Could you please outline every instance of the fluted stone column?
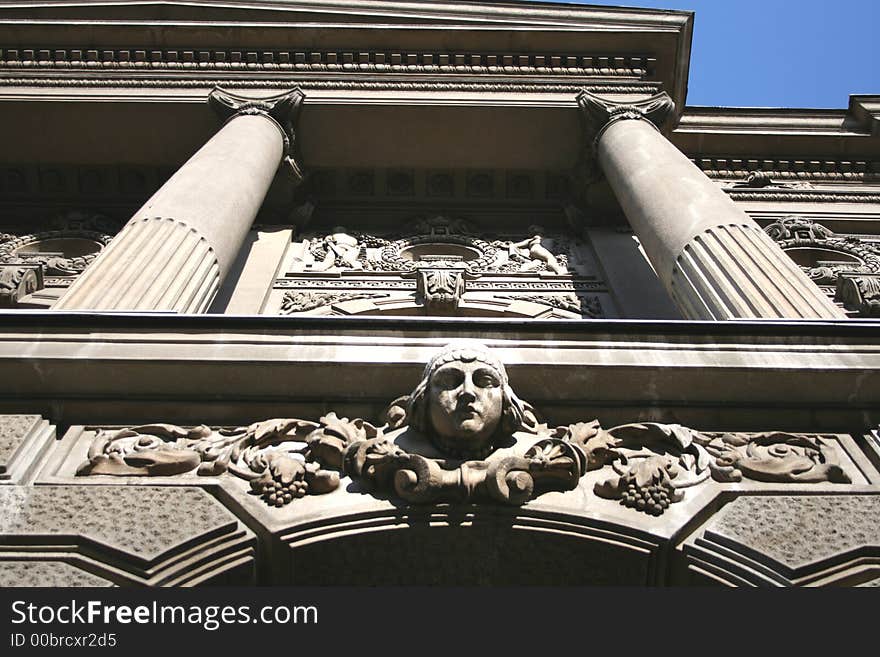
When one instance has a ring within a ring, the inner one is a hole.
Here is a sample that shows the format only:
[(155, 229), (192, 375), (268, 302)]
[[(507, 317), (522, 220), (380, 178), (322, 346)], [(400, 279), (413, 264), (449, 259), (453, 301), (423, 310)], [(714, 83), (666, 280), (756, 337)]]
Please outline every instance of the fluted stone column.
[(210, 104), (228, 119), (221, 129), (164, 184), (134, 216), (56, 305), (54, 309), (169, 311), (183, 313), (205, 313), (242, 245), (282, 160), (290, 166), (297, 182), (302, 179), (292, 155), (293, 126), (304, 97), (299, 90), (259, 100), (240, 97), (215, 89), (209, 97)]
[(620, 104), (584, 91), (578, 98), (590, 134), (594, 136), (593, 146), (596, 159), (662, 283), (686, 319), (778, 318), (841, 318), (846, 317), (745, 212), (658, 131), (674, 106), (665, 92), (640, 102)]

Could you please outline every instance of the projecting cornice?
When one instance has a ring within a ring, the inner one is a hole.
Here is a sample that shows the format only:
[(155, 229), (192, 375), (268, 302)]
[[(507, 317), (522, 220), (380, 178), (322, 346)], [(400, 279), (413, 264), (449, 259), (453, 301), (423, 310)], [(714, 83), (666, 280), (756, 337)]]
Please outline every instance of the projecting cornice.
[[(860, 161), (876, 161), (880, 152), (880, 95), (851, 95), (848, 109), (735, 108), (717, 107), (687, 107), (671, 137), (676, 146), (696, 159), (702, 158), (754, 160), (746, 169), (754, 171), (780, 168), (770, 163), (759, 165), (758, 160), (784, 160), (793, 164), (781, 166), (783, 170), (802, 171), (839, 171), (843, 173), (852, 170), (852, 163)], [(840, 167), (826, 164), (833, 161), (842, 162)]]
[(829, 135), (841, 136), (852, 135), (880, 135), (880, 95), (850, 95), (848, 109), (826, 109), (721, 107), (687, 107), (676, 130), (677, 133), (707, 132), (747, 134), (751, 133), (788, 135), (792, 134)]
[(848, 113), (854, 119), (858, 121), (859, 125), (872, 135), (880, 138), (880, 95), (852, 95), (850, 98)]
[(282, 77), (292, 74), (335, 75), (358, 78), (388, 74), (493, 81), (528, 76), (533, 84), (558, 85), (584, 84), (591, 80), (614, 80), (650, 83), (666, 89), (681, 108), (686, 91), (693, 17), (690, 12), (627, 9), (529, 3), (460, 2), (454, 3), (353, 0), (349, 2), (54, 2), (13, 2), (0, 7), (0, 78), (26, 75), (70, 79), (88, 79), (96, 73), (116, 78), (134, 74), (157, 82), (241, 74)]
[(426, 0), (189, 0), (58, 0), (48, 3), (43, 0), (12, 0), (4, 3), (1, 14), (13, 17), (118, 20), (180, 21), (185, 20), (227, 20), (260, 22), (331, 21), (348, 23), (377, 22), (381, 19), (412, 23), (440, 22), (452, 24), (479, 23), (501, 23), (507, 25), (570, 25), (608, 29), (677, 29), (690, 20), (691, 12), (634, 8), (552, 4), (523, 1), (504, 2), (476, 1), (441, 2)]

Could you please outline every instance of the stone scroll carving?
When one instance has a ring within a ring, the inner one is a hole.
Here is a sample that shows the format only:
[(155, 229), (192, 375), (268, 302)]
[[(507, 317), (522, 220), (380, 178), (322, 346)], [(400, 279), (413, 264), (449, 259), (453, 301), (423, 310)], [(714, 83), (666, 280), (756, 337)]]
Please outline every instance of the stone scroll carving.
[(835, 299), (843, 303), (844, 307), (848, 310), (856, 311), (861, 317), (880, 317), (880, 274), (866, 275), (850, 275), (842, 274), (838, 276), (835, 291)]
[(285, 315), (312, 310), (321, 307), (328, 306), (349, 301), (387, 297), (387, 294), (367, 292), (326, 292), (305, 290), (301, 291), (286, 291), (281, 301), (280, 314)]
[(337, 489), (346, 475), (363, 491), (416, 504), (440, 502), (484, 502), (521, 505), (550, 491), (569, 491), (579, 486), (587, 472), (598, 471), (592, 492), (640, 512), (657, 515), (684, 498), (687, 490), (708, 481), (735, 482), (744, 479), (778, 483), (850, 482), (838, 463), (834, 446), (818, 437), (777, 432), (753, 434), (699, 432), (677, 424), (637, 423), (604, 429), (596, 420), (552, 428), (538, 420), (532, 406), (515, 395), (502, 362), (484, 346), (469, 341), (448, 345), (430, 360), (413, 392), (390, 403), (382, 425), (329, 413), (315, 422), (299, 419), (272, 419), (229, 430), (156, 424), (99, 432), (77, 474), (126, 476), (231, 475), (250, 482), (251, 490), (268, 504), (280, 507), (308, 494), (323, 494)]
[(41, 264), (29, 265), (6, 265), (0, 264), (0, 308), (15, 307), (24, 297), (44, 288), (44, 268)]

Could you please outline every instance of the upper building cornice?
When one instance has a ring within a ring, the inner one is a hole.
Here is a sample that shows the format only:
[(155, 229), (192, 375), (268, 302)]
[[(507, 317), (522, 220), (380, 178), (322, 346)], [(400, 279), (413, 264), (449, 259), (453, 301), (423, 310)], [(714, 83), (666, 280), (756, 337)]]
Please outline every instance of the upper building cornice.
[(676, 31), (691, 20), (692, 12), (681, 11), (536, 2), (527, 0), (510, 2), (478, 1), (441, 2), (426, 0), (112, 0), (9, 0), (0, 10), (2, 14), (11, 17), (113, 21), (126, 20), (172, 21), (299, 22), (311, 21), (330, 22), (376, 22), (380, 18), (386, 21), (418, 23), (430, 22), (463, 23), (495, 23), (532, 26), (536, 24), (612, 30), (639, 29)]
[(820, 156), (849, 160), (860, 157), (875, 161), (880, 151), (880, 95), (851, 95), (847, 109), (753, 108), (707, 107), (686, 107), (671, 140), (684, 152), (695, 155), (709, 156), (716, 155), (800, 159), (796, 156), (808, 156), (808, 160)]
[(0, 69), (11, 69), (20, 77), (22, 70), (69, 79), (100, 72), (116, 76), (136, 68), (139, 76), (174, 77), (243, 72), (282, 75), (288, 73), (399, 74), (410, 75), (479, 76), (486, 79), (529, 76), (531, 83), (570, 85), (573, 80), (591, 78), (627, 79), (667, 89), (678, 107), (684, 107), (693, 23), (692, 12), (614, 8), (528, 2), (416, 2), (364, 0), (213, 1), (191, 0), (186, 2), (129, 0), (91, 1), (6, 2), (0, 9)]

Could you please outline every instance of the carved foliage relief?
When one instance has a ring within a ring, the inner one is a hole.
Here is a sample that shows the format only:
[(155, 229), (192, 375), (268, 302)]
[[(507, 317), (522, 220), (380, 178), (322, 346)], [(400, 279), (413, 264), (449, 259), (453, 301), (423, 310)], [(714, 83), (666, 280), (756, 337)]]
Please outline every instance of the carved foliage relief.
[(236, 477), (250, 482), (251, 491), (272, 506), (282, 507), (303, 496), (323, 494), (339, 489), (342, 477), (349, 477), (361, 491), (414, 504), (441, 502), (482, 502), (521, 505), (550, 491), (575, 490), (589, 471), (599, 475), (591, 478), (593, 493), (635, 511), (657, 516), (710, 479), (722, 483), (748, 481), (783, 483), (850, 483), (850, 479), (837, 460), (836, 447), (823, 437), (780, 432), (748, 433), (704, 433), (676, 424), (640, 423), (604, 428), (596, 420), (555, 427), (539, 422), (532, 407), (514, 394), (503, 365), (489, 350), (473, 343), (458, 343), (441, 350), (427, 365), (422, 378), (411, 394), (392, 401), (381, 424), (327, 414), (318, 420), (272, 419), (229, 430), (156, 424), (99, 431), (77, 475), (168, 476), (187, 474)]

